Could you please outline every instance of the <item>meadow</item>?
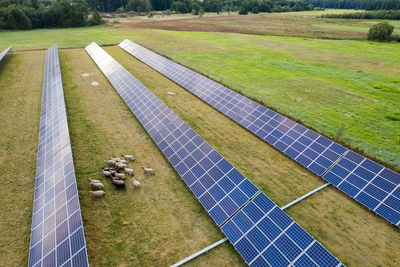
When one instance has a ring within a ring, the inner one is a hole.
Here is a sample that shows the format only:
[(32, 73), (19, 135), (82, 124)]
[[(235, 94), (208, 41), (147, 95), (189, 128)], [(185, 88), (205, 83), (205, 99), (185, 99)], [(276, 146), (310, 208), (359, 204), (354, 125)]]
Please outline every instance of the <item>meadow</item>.
[[(15, 32), (0, 32), (0, 50), (12, 43), (16, 52), (0, 70), (0, 113), (2, 120), (0, 131), (0, 164), (1, 172), (0, 228), (3, 233), (14, 233), (0, 236), (0, 266), (22, 266), (27, 264), (36, 157), (44, 58), (44, 49), (55, 43), (62, 47), (59, 52), (69, 127), (89, 257), (92, 266), (168, 266), (224, 237), (222, 234), (91, 59), (82, 48), (93, 41), (106, 46), (105, 50), (109, 53), (274, 201), (282, 206), (323, 184), (322, 180), (180, 87), (114, 45), (126, 38), (139, 42), (173, 59), (225, 83), (233, 88), (278, 110), (329, 136), (335, 136), (338, 128), (344, 125), (342, 141), (390, 164), (392, 159), (400, 154), (400, 144), (395, 142), (400, 134), (400, 121), (389, 119), (399, 116), (400, 81), (398, 43), (373, 43), (365, 41), (313, 39), (289, 36), (273, 36), (224, 33), (173, 31), (119, 27), (103, 27)], [(400, 266), (400, 238), (397, 228), (331, 186), (286, 210), (294, 219), (347, 266)], [(104, 159), (122, 153), (133, 153), (138, 162), (132, 166), (142, 187), (139, 191), (128, 186), (126, 193), (116, 190), (102, 176), (99, 171)], [(244, 266), (243, 260), (229, 243), (224, 244), (189, 263), (188, 266)], [(87, 178), (104, 180), (107, 193), (104, 199), (94, 200), (90, 197)], [(146, 178), (139, 167), (143, 165), (154, 167), (158, 175)], [(89, 85), (93, 81), (98, 81), (98, 86)], [(81, 73), (89, 73), (90, 77), (82, 77)], [(167, 95), (171, 90), (177, 95)]]

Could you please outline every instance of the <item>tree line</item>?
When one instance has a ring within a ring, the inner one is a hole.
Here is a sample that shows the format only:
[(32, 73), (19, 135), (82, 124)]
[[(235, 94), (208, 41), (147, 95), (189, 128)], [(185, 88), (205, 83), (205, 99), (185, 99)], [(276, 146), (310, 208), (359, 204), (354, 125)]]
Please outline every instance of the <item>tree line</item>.
[(313, 10), (313, 5), (300, 0), (113, 0), (109, 1), (95, 0), (87, 0), (91, 9), (96, 9), (103, 12), (126, 11), (147, 12), (151, 10), (160, 11), (170, 10), (170, 11), (178, 13), (191, 13), (198, 14), (200, 11), (205, 12), (240, 11), (244, 12), (289, 12), (294, 11)]
[(17, 0), (0, 0), (0, 29), (20, 29), (64, 27), (78, 27), (94, 25), (98, 25), (104, 23), (101, 17), (96, 10), (89, 20), (89, 4), (84, 0), (74, 0), (70, 1), (66, 0), (61, 0), (53, 2), (49, 5), (45, 6), (37, 0), (28, 0), (21, 3)]
[(396, 20), (400, 20), (400, 10), (379, 10), (375, 11), (357, 12), (352, 13), (340, 14), (326, 14), (321, 16), (321, 17), (326, 18), (333, 18), (354, 19), (377, 19)]
[(376, 10), (391, 10), (400, 9), (400, 0), (303, 0), (309, 3), (316, 7), (326, 8), (347, 9), (355, 9)]

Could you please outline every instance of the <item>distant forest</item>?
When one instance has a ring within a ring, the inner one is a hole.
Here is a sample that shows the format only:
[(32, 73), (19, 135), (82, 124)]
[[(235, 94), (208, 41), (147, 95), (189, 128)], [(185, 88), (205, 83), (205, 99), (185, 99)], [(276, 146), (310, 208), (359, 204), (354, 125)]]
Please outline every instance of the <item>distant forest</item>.
[(201, 9), (205, 12), (238, 11), (244, 8), (250, 12), (254, 9), (260, 12), (288, 12), (295, 11), (312, 10), (313, 6), (310, 4), (300, 0), (86, 0), (91, 8), (102, 12), (129, 11), (143, 12), (152, 10), (161, 11), (170, 10), (177, 13), (189, 13), (193, 11), (198, 11)]
[(400, 9), (400, 0), (303, 0), (306, 2), (311, 4), (316, 7), (326, 8), (345, 9), (354, 9), (377, 10), (389, 10)]
[[(132, 11), (141, 13), (145, 12), (149, 12), (153, 10), (160, 11), (170, 10), (170, 12), (183, 13), (191, 13), (195, 15), (202, 14), (206, 12), (237, 11), (241, 14), (265, 12), (284, 12), (310, 10), (314, 9), (312, 5), (303, 1), (283, 0), (178, 0), (54, 0), (46, 0), (42, 1), (36, 0), (0, 0), (0, 29), (20, 29), (43, 28), (78, 27), (97, 25), (104, 23), (98, 12), (118, 12)], [(94, 11), (90, 17), (90, 11)]]

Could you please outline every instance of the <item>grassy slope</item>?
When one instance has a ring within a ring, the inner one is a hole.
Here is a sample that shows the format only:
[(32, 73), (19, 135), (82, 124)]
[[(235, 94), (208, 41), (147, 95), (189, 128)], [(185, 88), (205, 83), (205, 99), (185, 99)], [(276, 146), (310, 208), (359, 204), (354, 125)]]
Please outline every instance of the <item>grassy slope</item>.
[[(136, 60), (118, 47), (109, 47), (105, 49), (123, 65), (191, 126), (272, 199), (278, 204), (282, 206), (321, 184), (322, 180), (304, 169), (234, 123), (186, 91)], [(345, 195), (330, 187), (287, 210), (290, 215), (347, 265), (354, 266), (395, 266), (400, 264), (400, 257), (397, 252), (400, 248), (400, 238), (397, 228), (390, 225), (383, 219), (369, 211)], [(175, 96), (167, 95), (168, 91), (177, 92)]]
[(0, 136), (0, 226), (0, 266), (27, 266), (34, 187), (37, 146), (40, 110), (44, 57), (44, 52), (39, 52), (14, 54), (0, 70), (0, 115), (1, 119)]

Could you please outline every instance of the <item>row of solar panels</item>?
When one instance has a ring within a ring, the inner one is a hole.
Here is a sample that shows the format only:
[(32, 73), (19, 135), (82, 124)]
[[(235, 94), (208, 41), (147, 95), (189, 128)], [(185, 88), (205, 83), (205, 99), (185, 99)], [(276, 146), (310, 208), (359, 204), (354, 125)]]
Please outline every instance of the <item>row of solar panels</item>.
[(0, 65), (3, 61), (4, 60), (5, 60), (12, 48), (12, 46), (9, 46), (9, 47), (3, 50), (0, 54)]
[(95, 42), (85, 48), (88, 53), (104, 74), (169, 161), (209, 214), (226, 235), (248, 264), (252, 266), (341, 266), (340, 262), (265, 195), (214, 149), (181, 119), (132, 75), (101, 48)]
[(88, 266), (88, 261), (78, 193), (77, 188), (66, 113), (57, 46), (55, 45), (46, 51), (46, 55), (43, 86), (39, 136), (32, 220), (29, 259), (29, 266)]
[(332, 184), (356, 200), (377, 213), (400, 228), (400, 175), (354, 152), (348, 150), (342, 146), (267, 108), (202, 75), (172, 61), (128, 40), (124, 40), (119, 46), (138, 59), (156, 70), (192, 93), (282, 152), (316, 174)]

